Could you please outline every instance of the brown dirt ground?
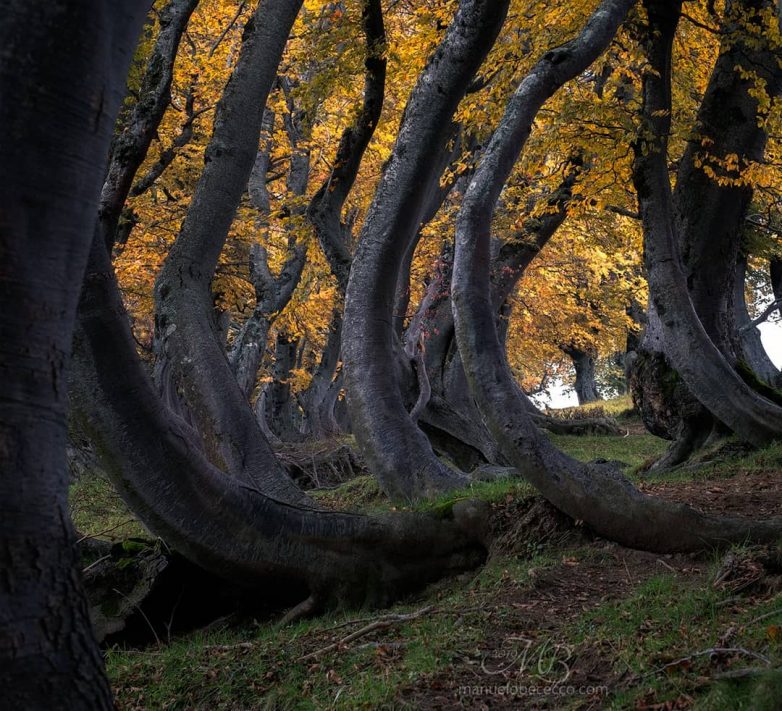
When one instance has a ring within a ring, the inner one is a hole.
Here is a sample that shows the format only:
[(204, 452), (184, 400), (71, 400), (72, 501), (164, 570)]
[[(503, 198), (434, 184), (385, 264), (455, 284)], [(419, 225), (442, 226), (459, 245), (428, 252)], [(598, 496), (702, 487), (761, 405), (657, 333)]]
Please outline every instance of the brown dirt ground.
[(782, 516), (782, 490), (779, 472), (767, 472), (739, 472), (727, 479), (679, 482), (647, 482), (640, 485), (642, 491), (668, 500), (685, 502), (706, 512), (713, 513), (740, 515), (756, 518), (767, 518)]
[[(545, 640), (566, 642), (568, 625), (585, 613), (609, 602), (627, 597), (643, 582), (656, 575), (672, 571), (696, 585), (709, 585), (705, 578), (708, 560), (687, 556), (664, 556), (632, 550), (598, 540), (589, 541), (583, 533), (574, 530), (542, 501), (530, 502), (506, 502), (495, 512), (495, 552), (516, 553), (531, 541), (560, 543), (581, 541), (587, 554), (581, 560), (564, 558), (559, 565), (533, 574), (530, 585), (503, 587), (489, 603), (482, 621), (484, 640), (477, 648), (435, 675), (422, 677), (399, 692), (399, 700), (413, 708), (442, 709), (542, 709), (566, 706), (581, 709), (602, 709), (606, 700), (600, 691), (568, 697), (523, 694), (511, 697), (464, 692), (465, 687), (490, 687), (509, 683), (518, 686), (541, 685), (540, 677), (528, 670), (520, 672), (519, 664), (508, 665), (508, 670), (498, 674), (509, 654), (517, 654), (507, 646), (514, 637), (529, 640), (533, 651)], [(782, 493), (778, 472), (739, 473), (727, 479), (680, 482), (645, 482), (640, 488), (650, 494), (687, 503), (708, 512), (768, 518), (782, 514)], [(639, 681), (633, 671), (615, 668), (615, 650), (603, 648), (600, 641), (567, 651), (570, 674), (566, 683), (575, 687), (606, 687), (610, 689), (631, 686)]]

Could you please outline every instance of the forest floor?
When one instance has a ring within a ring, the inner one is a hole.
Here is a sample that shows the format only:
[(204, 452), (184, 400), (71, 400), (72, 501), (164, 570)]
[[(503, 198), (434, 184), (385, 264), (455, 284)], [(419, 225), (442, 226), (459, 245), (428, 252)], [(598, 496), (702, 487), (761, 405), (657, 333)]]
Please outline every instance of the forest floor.
[[(455, 708), (604, 709), (777, 709), (782, 707), (782, 570), (777, 552), (747, 546), (700, 556), (656, 555), (627, 549), (596, 538), (552, 510), (522, 481), (484, 483), (422, 507), (435, 511), (461, 497), (480, 497), (492, 504), (493, 543), (485, 567), (439, 583), (387, 610), (335, 612), (288, 626), (279, 626), (280, 613), (255, 617), (246, 615), (143, 647), (106, 649), (106, 658), (119, 709), (451, 709)], [(666, 443), (647, 435), (631, 415), (619, 413), (626, 436), (553, 437), (561, 448), (586, 461), (597, 458), (624, 461), (627, 473), (646, 491), (708, 510), (766, 518), (782, 510), (782, 445), (756, 452), (730, 444), (674, 471), (644, 480), (642, 465), (663, 451)], [(144, 533), (104, 480), (86, 476), (73, 485), (71, 500), (76, 525), (82, 532), (116, 539)], [(328, 507), (373, 511), (389, 508), (371, 478), (364, 476), (315, 494)]]

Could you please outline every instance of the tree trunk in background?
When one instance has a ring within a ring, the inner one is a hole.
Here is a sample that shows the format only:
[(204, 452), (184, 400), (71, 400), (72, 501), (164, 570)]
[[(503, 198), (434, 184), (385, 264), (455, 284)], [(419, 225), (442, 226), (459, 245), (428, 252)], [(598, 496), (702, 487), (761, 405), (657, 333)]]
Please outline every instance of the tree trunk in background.
[[(272, 273), (266, 248), (260, 242), (251, 245), (249, 258), (250, 278), (255, 291), (256, 303), (252, 314), (245, 321), (235, 339), (229, 353), (229, 361), (241, 390), (249, 400), (252, 396), (266, 348), (269, 330), (278, 316), (289, 303), (301, 279), (307, 256), (307, 246), (289, 229), (286, 260), (277, 276)], [(288, 209), (292, 217), (303, 214), (304, 210), (295, 198), (301, 198), (306, 192), (310, 169), (310, 149), (299, 147), (309, 139), (309, 129), (305, 133), (297, 117), (295, 108), (289, 100), (290, 114), (285, 120), (292, 151), (286, 186), (288, 193), (294, 197), (294, 206)], [(259, 213), (259, 229), (267, 225), (270, 205), (266, 184), (271, 155), (275, 116), (268, 107), (263, 115), (261, 147), (256, 157), (248, 186), (251, 204)]]
[(346, 293), (352, 260), (347, 240), (348, 231), (342, 221), (342, 210), (358, 174), (362, 159), (381, 117), (384, 99), (387, 63), (385, 55), (386, 36), (380, 0), (365, 0), (362, 21), (366, 41), (365, 78), (362, 107), (355, 123), (343, 132), (331, 172), (311, 201), (308, 210), (308, 215), (343, 298)]
[(575, 372), (575, 380), (574, 387), (579, 405), (595, 402), (602, 399), (597, 389), (595, 368), (597, 355), (595, 351), (586, 350), (570, 345), (559, 347), (572, 361)]
[(294, 412), (291, 384), (292, 372), (296, 366), (296, 359), (300, 342), (298, 338), (291, 338), (284, 332), (279, 332), (275, 340), (274, 358), (270, 374), (272, 379), (265, 387), (265, 420), (271, 430), (280, 439), (284, 441), (294, 441), (301, 438), (295, 426), (297, 418)]
[(738, 345), (739, 364), (745, 364), (762, 383), (777, 389), (782, 383), (782, 375), (769, 357), (762, 342), (760, 331), (757, 326), (753, 325), (748, 312), (746, 300), (746, 282), (747, 260), (745, 255), (740, 254), (735, 267), (733, 307), (735, 311), (734, 322), (737, 330), (737, 334), (734, 340)]
[(466, 0), (462, 2), (442, 42), (429, 61), (412, 92), (392, 155), (387, 163), (368, 214), (351, 270), (346, 297), (343, 346), (351, 421), (354, 433), (369, 467), (378, 478), (384, 491), (394, 499), (408, 500), (465, 484), (467, 480), (437, 460), (425, 435), (410, 418), (402, 400), (397, 376), (389, 364), (394, 363), (393, 312), (401, 265), (420, 224), (425, 198), (436, 178), (434, 166), (449, 136), (452, 117), (469, 83), (496, 39), (507, 12), (508, 0)]
[[(565, 82), (579, 75), (608, 45), (632, 5), (632, 0), (603, 0), (577, 39), (544, 55), (524, 79), (510, 101), (500, 125), (487, 148), (466, 196), (457, 221), (457, 244), (453, 285), (453, 303), (457, 336), (470, 386), (487, 423), (506, 455), (520, 471), (552, 504), (576, 520), (583, 521), (599, 534), (629, 546), (651, 550), (699, 550), (746, 539), (773, 540), (782, 528), (782, 518), (764, 523), (705, 515), (685, 505), (670, 503), (643, 494), (609, 465), (586, 465), (568, 458), (539, 433), (519, 396), (498, 339), (495, 314), (490, 294), (491, 222), (497, 199), (526, 141), (539, 108)], [(650, 35), (653, 47), (662, 46), (662, 56), (669, 56), (678, 13), (674, 14), (672, 22)]]
[(334, 418), (334, 406), (341, 387), (337, 382), (336, 374), (341, 350), (342, 314), (339, 308), (334, 308), (326, 342), (310, 384), (300, 397), (302, 408), (302, 434), (316, 438), (321, 438), (338, 434), (340, 429)]
[(114, 141), (107, 176), (103, 186), (98, 215), (99, 227), (109, 252), (114, 245), (122, 212), (137, 172), (144, 160), (166, 110), (170, 104), (174, 64), (181, 39), (190, 18), (199, 0), (170, 0), (158, 14), (160, 29), (149, 58), (138, 94), (138, 102), (134, 105), (124, 130)]
[(266, 99), (277, 75), (277, 66), (302, 0), (264, 0), (245, 27), (239, 59), (216, 110), (214, 131), (205, 155), (205, 165), (180, 232), (156, 281), (156, 334), (161, 352), (170, 361), (175, 381), (202, 438), (208, 458), (218, 466), (273, 495), (294, 497), (302, 495), (285, 474), (260, 430), (253, 413), (232, 372), (222, 343), (217, 337), (211, 285), (217, 262), (241, 197), (246, 190), (257, 153)]
[(34, 711), (113, 708), (110, 689), (88, 617), (67, 503), (68, 477), (65, 463), (67, 382), (76, 307), (118, 109), (125, 92), (125, 79), (148, 2), (94, 0), (73, 4), (2, 0), (0, 9), (0, 243), (0, 531), (0, 693), (4, 707)]

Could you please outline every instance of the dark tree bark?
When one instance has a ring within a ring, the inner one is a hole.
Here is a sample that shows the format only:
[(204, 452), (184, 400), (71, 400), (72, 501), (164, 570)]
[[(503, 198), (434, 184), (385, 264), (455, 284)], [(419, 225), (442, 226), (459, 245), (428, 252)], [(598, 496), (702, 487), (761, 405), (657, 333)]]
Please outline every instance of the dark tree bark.
[(782, 317), (782, 259), (773, 258), (769, 260), (769, 273), (774, 299), (779, 305), (778, 310)]
[[(497, 199), (529, 134), (535, 115), (546, 99), (568, 80), (580, 74), (608, 45), (632, 5), (632, 0), (604, 0), (577, 39), (544, 55), (525, 78), (510, 101), (500, 125), (486, 151), (468, 191), (457, 222), (457, 245), (453, 285), (453, 304), (457, 336), (470, 386), (486, 421), (506, 455), (520, 471), (552, 504), (576, 520), (584, 521), (599, 534), (630, 546), (652, 550), (696, 550), (745, 538), (774, 539), (782, 520), (759, 523), (705, 515), (687, 506), (665, 502), (642, 494), (614, 469), (605, 465), (585, 465), (568, 458), (538, 432), (519, 395), (498, 338), (490, 289), (491, 219)], [(654, 37), (669, 49), (675, 21), (668, 32)]]
[(473, 76), (493, 44), (507, 12), (507, 1), (467, 0), (461, 4), (443, 40), (420, 77), (408, 103), (392, 156), (387, 164), (362, 231), (360, 243), (351, 270), (346, 297), (343, 348), (352, 428), (368, 464), (390, 497), (407, 500), (466, 483), (466, 478), (445, 467), (435, 456), (424, 434), (411, 420), (402, 400), (397, 373), (388, 365), (394, 363), (393, 312), (401, 264), (419, 225), (426, 195), (437, 177), (434, 165), (447, 140), (452, 117)]
[(87, 612), (67, 504), (66, 439), (66, 380), (77, 301), (91, 239), (115, 121), (125, 88), (125, 79), (148, 2), (94, 0), (73, 4), (2, 0), (0, 9), (0, 251), (0, 532), (0, 695), (6, 708), (37, 710), (113, 709), (111, 694)]
[[(250, 277), (255, 290), (256, 304), (252, 314), (246, 319), (234, 341), (228, 357), (242, 393), (249, 399), (255, 388), (258, 373), (266, 347), (269, 330), (278, 316), (290, 301), (300, 281), (306, 261), (307, 250), (291, 230), (288, 241), (288, 256), (278, 275), (272, 273), (265, 247), (259, 243), (254, 244), (250, 251)], [(270, 206), (266, 184), (271, 151), (275, 116), (268, 108), (264, 111), (262, 147), (255, 160), (248, 189), (251, 204), (260, 214), (259, 227), (267, 222)], [(305, 195), (308, 180), (310, 159), (308, 150), (302, 151), (299, 145), (304, 138), (299, 122), (293, 117), (296, 108), (291, 106), (291, 114), (286, 121), (292, 152), (290, 168), (287, 181), (287, 189), (294, 198)], [(295, 204), (290, 211), (292, 216), (301, 214), (304, 210)]]
[[(744, 21), (755, 22), (751, 14), (763, 7), (767, 0), (745, 0), (731, 4), (724, 19), (725, 38), (698, 113), (696, 128), (679, 164), (671, 211), (677, 238), (673, 254), (683, 270), (688, 296), (703, 330), (731, 367), (736, 367), (739, 346), (734, 315), (734, 270), (741, 242), (742, 227), (752, 195), (751, 187), (735, 183), (739, 173), (716, 165), (729, 153), (738, 156), (740, 166), (762, 159), (766, 138), (765, 130), (759, 126), (760, 105), (753, 95), (754, 80), (746, 79), (746, 71), (757, 73), (766, 83), (766, 90), (772, 98), (779, 93), (781, 74), (771, 42), (755, 42), (738, 23)], [(665, 334), (666, 343), (670, 309), (656, 306), (649, 311), (657, 317), (652, 326), (660, 331), (645, 337), (630, 372), (633, 396), (651, 431), (665, 431), (674, 441), (670, 452), (655, 466), (660, 467), (684, 461), (714, 433), (728, 433), (742, 416), (730, 398), (723, 398), (724, 410), (733, 409), (733, 421), (716, 411), (704, 397), (704, 384), (696, 386), (692, 377), (680, 370), (680, 358), (690, 358), (694, 345), (675, 324), (680, 357), (660, 345)], [(700, 166), (707, 165), (729, 180), (721, 184), (710, 177)], [(707, 370), (712, 357), (698, 358)], [(706, 148), (700, 140), (705, 136), (710, 139)], [(755, 439), (757, 444), (768, 436), (762, 434)], [(744, 424), (744, 434), (753, 426)]]
[(334, 377), (338, 368), (341, 349), (342, 311), (336, 307), (332, 313), (327, 339), (310, 384), (300, 397), (303, 419), (302, 434), (316, 438), (339, 434), (340, 428), (334, 417), (334, 407), (341, 388), (341, 378)]
[[(406, 332), (405, 338), (407, 353), (412, 353), (416, 341), (423, 334), (426, 340), (426, 365), (432, 391), (428, 406), (422, 414), (420, 424), (436, 450), (448, 457), (461, 468), (469, 471), (484, 462), (501, 465), (507, 463), (484, 424), (468, 386), (455, 338), (450, 296), (450, 284), (452, 273), (452, 248), (447, 244), (423, 299)], [(554, 235), (566, 218), (573, 187), (580, 171), (580, 160), (574, 159), (569, 163), (561, 184), (550, 194), (530, 199), (529, 210), (541, 199), (547, 201), (548, 209), (542, 217), (527, 219), (519, 232), (498, 247), (493, 254), (491, 272), (492, 299), (496, 312), (502, 347), (509, 313), (508, 301), (528, 266)], [(609, 432), (614, 434), (619, 431), (607, 421), (589, 420), (569, 421), (546, 416), (520, 391), (538, 426), (563, 434), (575, 434)]]
[(292, 396), (291, 382), (292, 372), (295, 367), (300, 341), (296, 338), (291, 338), (286, 332), (279, 332), (275, 340), (274, 359), (271, 371), (272, 381), (265, 386), (265, 409), (263, 413), (264, 419), (275, 436), (284, 441), (290, 441), (300, 439), (298, 430), (295, 425), (297, 420), (294, 410), (295, 405)]
[[(673, 198), (674, 221), (684, 272), (693, 306), (708, 336), (730, 362), (735, 361), (736, 349), (733, 301), (734, 268), (739, 256), (745, 218), (753, 196), (753, 187), (737, 180), (741, 168), (763, 159), (767, 136), (762, 120), (766, 109), (761, 107), (755, 95), (755, 76), (766, 84), (763, 89), (772, 100), (782, 88), (782, 70), (779, 65), (780, 58), (771, 38), (757, 41), (746, 25), (753, 25), (762, 38), (768, 35), (755, 13), (775, 7), (773, 0), (734, 0), (726, 5), (722, 27), (725, 38), (701, 103), (695, 125), (678, 167)], [(729, 155), (737, 156), (739, 169), (726, 168), (721, 163)], [(717, 176), (729, 179), (721, 183), (714, 179), (702, 166), (709, 166)]]
[(578, 347), (574, 345), (568, 344), (559, 347), (571, 359), (575, 372), (575, 380), (574, 387), (579, 405), (595, 402), (602, 399), (597, 389), (595, 368), (597, 355), (595, 351)]
[(362, 21), (366, 40), (365, 81), (362, 107), (356, 122), (342, 134), (332, 170), (328, 178), (313, 197), (308, 209), (308, 215), (342, 295), (346, 293), (352, 260), (347, 237), (348, 231), (342, 221), (342, 209), (356, 179), (362, 159), (381, 117), (384, 98), (387, 63), (385, 56), (386, 37), (381, 4), (380, 0), (365, 0)]
[(733, 305), (735, 312), (734, 320), (737, 331), (735, 339), (739, 349), (738, 356), (740, 361), (750, 368), (753, 374), (767, 385), (777, 388), (782, 384), (782, 375), (779, 370), (770, 359), (762, 343), (760, 331), (749, 316), (746, 300), (746, 282), (747, 260), (745, 254), (740, 253), (735, 268)]
[(107, 175), (102, 191), (99, 212), (99, 227), (108, 250), (112, 249), (125, 202), (131, 190), (136, 173), (144, 160), (169, 103), (174, 64), (181, 37), (199, 0), (171, 0), (159, 13), (160, 29), (145, 70), (139, 93), (139, 100), (134, 106), (124, 129), (114, 142)]
[(658, 56), (650, 57), (664, 74), (659, 78), (648, 72), (644, 75), (644, 130), (635, 146), (634, 178), (644, 228), (646, 265), (651, 298), (659, 318), (666, 354), (671, 364), (698, 400), (718, 419), (744, 440), (760, 446), (782, 436), (782, 408), (759, 395), (743, 380), (709, 336), (695, 311), (679, 256), (674, 218), (674, 209), (667, 169), (667, 137), (670, 127), (670, 57), (665, 55), (664, 48), (655, 45), (652, 49)]
[[(279, 494), (272, 495), (219, 471), (190, 442), (180, 423), (169, 416), (141, 367), (107, 256), (98, 242), (93, 248), (81, 301), (79, 325), (75, 345), (74, 407), (99, 449), (115, 487), (148, 528), (197, 565), (240, 585), (263, 586), (293, 580), (305, 583), (312, 595), (308, 606), (315, 610), (332, 603), (381, 605), (440, 576), (477, 565), (486, 554), (480, 541), (485, 512), (476, 504), (456, 506), (453, 521), (409, 514), (373, 517), (317, 510), (311, 501)], [(123, 372), (121, 383), (112, 373)]]
[(239, 60), (217, 108), (213, 135), (205, 155), (205, 165), (183, 225), (156, 282), (156, 334), (161, 355), (171, 364), (174, 380), (203, 439), (207, 456), (221, 468), (254, 484), (270, 495), (301, 497), (300, 492), (288, 479), (259, 429), (253, 413), (232, 372), (222, 343), (218, 336), (212, 300), (211, 284), (217, 262), (236, 210), (247, 185), (256, 158), (266, 98), (276, 78), (277, 67), (289, 33), (301, 4), (301, 0), (268, 0), (261, 3), (245, 28)]

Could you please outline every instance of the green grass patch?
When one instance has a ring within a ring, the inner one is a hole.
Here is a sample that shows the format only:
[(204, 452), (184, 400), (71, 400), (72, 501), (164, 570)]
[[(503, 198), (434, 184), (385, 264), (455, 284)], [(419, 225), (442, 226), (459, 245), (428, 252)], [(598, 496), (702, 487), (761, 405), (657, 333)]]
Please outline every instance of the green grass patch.
[[(747, 601), (747, 608), (738, 614), (725, 604), (726, 593), (715, 590), (702, 580), (690, 582), (671, 575), (661, 575), (648, 580), (630, 596), (618, 602), (607, 604), (583, 616), (575, 626), (573, 641), (577, 648), (586, 654), (595, 649), (609, 649), (614, 670), (620, 679), (623, 672), (629, 672), (634, 678), (633, 684), (611, 690), (608, 708), (617, 709), (635, 708), (639, 704), (674, 704), (679, 698), (690, 697), (697, 701), (696, 709), (731, 709), (780, 708), (782, 687), (776, 667), (782, 663), (782, 644), (770, 640), (767, 625), (751, 623), (768, 608), (781, 605), (782, 595), (760, 605)], [(738, 647), (767, 657), (772, 663), (771, 668), (750, 655), (726, 655), (722, 661), (701, 652), (715, 648)], [(714, 682), (713, 678), (727, 671), (725, 664), (731, 671), (756, 666), (762, 673), (754, 678)], [(776, 699), (773, 705), (762, 705), (772, 696)]]
[(69, 505), (72, 519), (79, 534), (119, 541), (131, 537), (144, 537), (149, 535), (138, 520), (131, 512), (108, 480), (95, 474), (85, 474), (69, 487)]
[(624, 436), (596, 435), (559, 435), (548, 433), (552, 442), (570, 456), (578, 460), (587, 462), (599, 459), (618, 461), (623, 462), (628, 469), (634, 469), (662, 455), (668, 447), (668, 442), (650, 434), (631, 434)]

